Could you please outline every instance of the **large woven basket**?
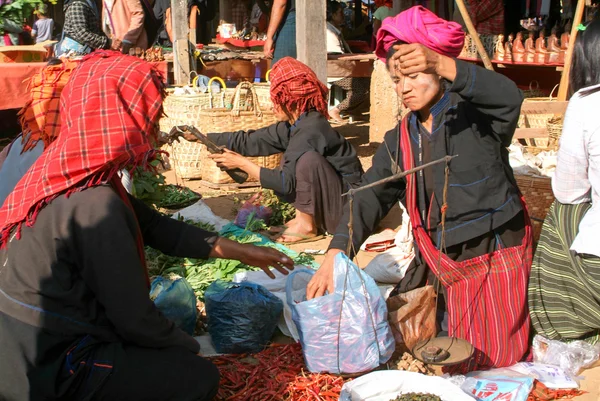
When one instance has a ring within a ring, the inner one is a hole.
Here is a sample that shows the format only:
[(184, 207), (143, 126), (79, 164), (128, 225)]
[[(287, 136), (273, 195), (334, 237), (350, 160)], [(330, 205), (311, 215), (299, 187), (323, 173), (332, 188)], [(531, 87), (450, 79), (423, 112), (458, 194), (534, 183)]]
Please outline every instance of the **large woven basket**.
[(551, 178), (547, 177), (516, 175), (515, 177), (519, 188), (525, 199), (530, 217), (532, 221), (534, 240), (536, 243), (539, 239), (543, 222), (555, 198), (553, 194), (551, 183)]
[(272, 110), (273, 105), (270, 94), (270, 90), (271, 86), (269, 79), (269, 77), (271, 70), (268, 70), (265, 76), (267, 82), (261, 83), (255, 83), (254, 85), (258, 100), (259, 103), (262, 110)]
[[(219, 132), (246, 131), (253, 130), (265, 127), (275, 123), (277, 119), (271, 110), (265, 111), (261, 111), (261, 105), (257, 97), (254, 85), (248, 82), (243, 82), (238, 85), (234, 98), (232, 110), (224, 109), (209, 109), (203, 110), (199, 113), (200, 117), (199, 125), (195, 127), (204, 133)], [(204, 148), (200, 157), (203, 161), (201, 174), (203, 180), (213, 184), (230, 184), (234, 182), (226, 173), (221, 171), (212, 160), (208, 159), (209, 152)], [(249, 158), (259, 166), (272, 169), (278, 167), (281, 161), (281, 154), (274, 154), (274, 155)], [(242, 108), (249, 108), (242, 105), (240, 97), (244, 90), (248, 91), (246, 95), (254, 100), (245, 102), (246, 105), (252, 105), (252, 110), (242, 112)]]
[(203, 151), (207, 148), (198, 142), (191, 142), (180, 137), (179, 142), (175, 141), (170, 145), (165, 145), (164, 149), (169, 153), (169, 161), (176, 174), (179, 178), (191, 180), (192, 179), (202, 179), (202, 163)]
[[(169, 132), (172, 127), (179, 125), (187, 125), (198, 126), (199, 114), (201, 110), (213, 108), (232, 108), (231, 102), (235, 93), (235, 89), (225, 87), (225, 83), (221, 78), (212, 77), (208, 85), (209, 91), (205, 93), (201, 93), (181, 95), (176, 95), (173, 89), (168, 89), (166, 98), (163, 103), (163, 110), (164, 114), (159, 123), (161, 132)], [(222, 89), (218, 92), (212, 91), (212, 82), (216, 80), (221, 83)], [(194, 83), (198, 80), (194, 79)]]
[[(203, 133), (242, 131), (252, 130), (268, 126), (278, 121), (275, 115), (271, 110), (263, 111), (257, 98), (256, 91), (252, 83), (248, 82), (243, 82), (238, 85), (234, 97), (232, 110), (225, 108), (216, 108), (200, 110), (198, 114), (198, 124), (194, 125)], [(248, 100), (244, 105), (240, 99), (244, 90), (248, 90), (252, 100)]]

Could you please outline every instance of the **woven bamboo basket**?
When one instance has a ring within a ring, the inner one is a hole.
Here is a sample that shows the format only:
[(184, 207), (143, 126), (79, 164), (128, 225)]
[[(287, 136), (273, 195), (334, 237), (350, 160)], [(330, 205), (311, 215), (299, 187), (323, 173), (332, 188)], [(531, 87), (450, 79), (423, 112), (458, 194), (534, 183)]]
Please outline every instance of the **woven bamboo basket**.
[[(225, 83), (221, 78), (213, 77), (208, 83), (209, 91), (205, 93), (200, 93), (188, 95), (175, 95), (172, 88), (167, 90), (167, 95), (163, 103), (163, 109), (164, 115), (159, 121), (160, 130), (164, 132), (169, 132), (172, 127), (179, 125), (188, 125), (197, 126), (199, 118), (199, 110), (218, 108), (232, 108), (231, 102), (235, 93), (235, 89), (230, 89), (225, 87)], [(218, 81), (222, 87), (218, 93), (211, 90), (213, 81)], [(197, 76), (193, 81), (194, 87), (197, 82)]]
[[(552, 113), (547, 114), (521, 114), (519, 118), (518, 125), (519, 128), (548, 128), (549, 120), (554, 119), (555, 115)], [(556, 150), (551, 146), (549, 137), (543, 138), (532, 138), (522, 139), (529, 152), (538, 153), (545, 150)], [(554, 91), (559, 87), (556, 85), (551, 93), (549, 97), (533, 97), (524, 99), (524, 102), (536, 102), (553, 101), (557, 100), (553, 97)]]
[(271, 70), (268, 70), (265, 76), (267, 82), (254, 84), (259, 104), (262, 110), (272, 110), (273, 105), (270, 94), (270, 90), (271, 86), (270, 82), (269, 77)]
[(188, 141), (183, 138), (179, 138), (179, 142), (175, 141), (170, 145), (166, 145), (162, 148), (169, 153), (169, 161), (177, 176), (180, 178), (189, 180), (202, 178), (202, 162), (203, 152), (206, 148), (205, 146), (197, 142), (192, 142)]
[(516, 175), (515, 177), (519, 188), (525, 199), (530, 217), (532, 221), (534, 241), (538, 242), (544, 220), (555, 198), (553, 194), (550, 177), (529, 176), (521, 175)]
[[(248, 82), (243, 82), (238, 85), (234, 98), (232, 110), (224, 109), (209, 109), (203, 110), (199, 113), (200, 117), (199, 125), (195, 127), (204, 133), (217, 132), (225, 132), (254, 130), (268, 126), (277, 122), (277, 119), (272, 111), (262, 111), (260, 103), (257, 97), (254, 85)], [(226, 173), (221, 171), (212, 160), (208, 159), (208, 150), (204, 149), (201, 155), (201, 159), (205, 161), (202, 165), (202, 179), (213, 184), (230, 184), (234, 182)], [(268, 156), (263, 156), (250, 159), (261, 167), (270, 168), (274, 168), (278, 167), (281, 161), (282, 154), (275, 154)], [(246, 111), (242, 111), (241, 94), (243, 90), (247, 90), (247, 96), (253, 99), (251, 103), (249, 100), (246, 104), (253, 104), (253, 110)]]

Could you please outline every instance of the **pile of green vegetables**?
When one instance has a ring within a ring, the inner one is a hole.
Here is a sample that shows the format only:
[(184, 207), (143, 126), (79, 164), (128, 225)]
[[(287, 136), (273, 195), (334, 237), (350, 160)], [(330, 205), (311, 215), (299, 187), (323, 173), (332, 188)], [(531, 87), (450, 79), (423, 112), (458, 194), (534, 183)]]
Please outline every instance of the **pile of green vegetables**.
[(438, 396), (433, 394), (421, 393), (416, 393), (412, 392), (414, 393), (406, 393), (401, 395), (394, 399), (390, 400), (391, 401), (441, 401), (441, 398)]
[[(165, 177), (161, 174), (155, 171), (149, 170), (144, 170), (138, 167), (133, 174), (133, 188), (132, 195), (149, 205), (159, 208), (175, 209), (188, 206), (201, 198), (200, 196), (189, 188), (179, 186), (166, 183)], [(155, 169), (161, 161), (156, 160), (150, 163)]]
[[(200, 301), (204, 301), (204, 294), (209, 285), (216, 280), (232, 281), (236, 273), (247, 271), (256, 271), (261, 269), (246, 265), (239, 261), (224, 259), (211, 258), (207, 260), (168, 256), (155, 249), (146, 247), (146, 259), (150, 275), (168, 277), (173, 274), (180, 276), (186, 279)], [(226, 234), (224, 238), (247, 244), (259, 244), (263, 239), (258, 235), (245, 230), (241, 235)], [(315, 261), (312, 256), (305, 254), (294, 255), (288, 254), (297, 265), (306, 265)], [(186, 222), (210, 231), (214, 231), (214, 227), (206, 224), (187, 221)], [(276, 247), (272, 242), (264, 246)]]

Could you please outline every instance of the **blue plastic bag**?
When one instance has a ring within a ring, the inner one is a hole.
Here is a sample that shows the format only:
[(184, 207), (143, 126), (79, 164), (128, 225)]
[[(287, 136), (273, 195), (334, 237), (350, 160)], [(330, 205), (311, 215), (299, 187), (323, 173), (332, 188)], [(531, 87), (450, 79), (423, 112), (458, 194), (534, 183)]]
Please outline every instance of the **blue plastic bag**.
[(283, 310), (283, 302), (261, 286), (250, 282), (232, 283), (217, 280), (210, 285), (205, 293), (205, 303), (208, 321), (208, 329), (217, 352), (232, 354), (260, 352), (268, 345), (275, 331), (280, 316)]
[(150, 292), (150, 297), (160, 311), (178, 327), (187, 333), (193, 335), (196, 324), (197, 314), (196, 304), (197, 300), (193, 290), (188, 282), (183, 278), (171, 279), (159, 276), (152, 281)]
[(306, 285), (315, 272), (307, 269), (297, 270), (291, 273), (286, 284), (287, 301), (292, 310), (292, 318), (298, 330), (306, 364), (310, 372), (328, 372), (336, 374), (345, 373), (360, 373), (373, 370), (390, 359), (395, 349), (395, 342), (388, 320), (388, 315), (386, 303), (373, 279), (363, 272), (343, 254), (337, 254), (334, 263), (334, 293), (306, 301)]

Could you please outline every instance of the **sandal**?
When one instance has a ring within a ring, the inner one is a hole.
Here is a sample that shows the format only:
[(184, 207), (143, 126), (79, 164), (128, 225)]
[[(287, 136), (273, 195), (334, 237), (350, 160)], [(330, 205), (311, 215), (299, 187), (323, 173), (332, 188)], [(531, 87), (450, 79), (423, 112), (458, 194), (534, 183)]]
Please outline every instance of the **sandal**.
[[(321, 240), (327, 237), (324, 235), (316, 235), (310, 236), (301, 234), (293, 233), (288, 233), (282, 232), (278, 237), (274, 239), (275, 242), (280, 244), (287, 245), (299, 244), (313, 242)], [(286, 236), (301, 238), (296, 241), (279, 241), (276, 239), (280, 238), (285, 235)]]

